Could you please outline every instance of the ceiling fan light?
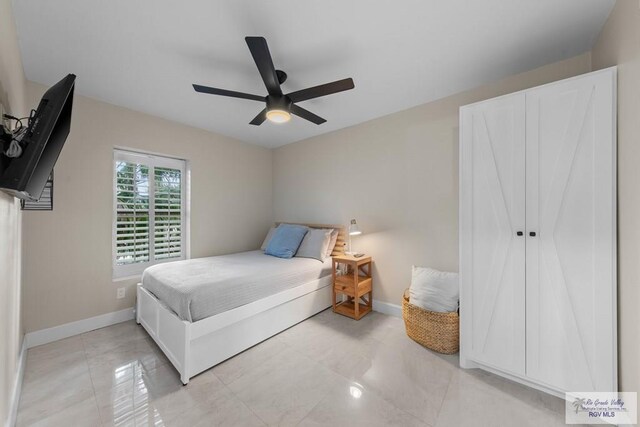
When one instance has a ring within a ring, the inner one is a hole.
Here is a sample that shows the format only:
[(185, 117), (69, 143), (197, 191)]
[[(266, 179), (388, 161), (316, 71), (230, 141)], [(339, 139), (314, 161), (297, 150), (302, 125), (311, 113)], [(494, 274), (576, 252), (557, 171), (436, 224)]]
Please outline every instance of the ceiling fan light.
[(284, 123), (289, 121), (291, 117), (290, 113), (288, 111), (279, 109), (273, 109), (268, 111), (267, 111), (266, 115), (268, 120), (275, 123)]

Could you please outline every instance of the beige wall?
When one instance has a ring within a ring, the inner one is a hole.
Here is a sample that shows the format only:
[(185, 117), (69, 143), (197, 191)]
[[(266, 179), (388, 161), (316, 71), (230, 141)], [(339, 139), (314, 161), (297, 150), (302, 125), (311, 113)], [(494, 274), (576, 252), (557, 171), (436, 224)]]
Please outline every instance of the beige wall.
[(619, 330), (619, 370), (620, 388), (624, 391), (640, 391), (640, 188), (640, 88), (640, 3), (636, 0), (618, 0), (592, 52), (592, 61), (594, 70), (618, 64), (618, 249), (619, 271), (618, 298)]
[[(54, 210), (49, 212), (24, 212), (24, 298), (25, 330), (30, 332), (127, 308), (134, 305), (136, 279), (119, 282), (112, 281), (112, 153), (114, 146), (129, 147), (184, 158), (190, 161), (191, 173), (191, 256), (199, 257), (258, 248), (272, 220), (272, 154), (271, 150), (76, 95), (70, 135), (55, 168), (54, 183)], [(28, 82), (27, 89), (29, 104), (36, 105), (46, 87)], [(126, 286), (126, 299), (116, 299), (116, 287)]]
[(356, 218), (364, 234), (353, 239), (354, 249), (371, 254), (375, 260), (374, 299), (400, 305), (403, 290), (409, 286), (412, 264), (452, 271), (458, 270), (458, 107), (466, 104), (590, 71), (590, 54), (580, 56), (511, 77), (489, 85), (355, 126), (278, 148), (274, 153), (274, 215), (276, 220), (304, 222), (347, 223), (350, 218)]
[[(0, 191), (0, 423), (6, 424), (9, 414), (12, 395), (17, 375), (20, 349), (23, 335), (21, 323), (21, 216), (17, 200)], [(24, 92), (25, 83), (15, 27), (13, 20), (10, 0), (0, 0), (0, 103), (13, 115), (24, 115), (26, 111)]]

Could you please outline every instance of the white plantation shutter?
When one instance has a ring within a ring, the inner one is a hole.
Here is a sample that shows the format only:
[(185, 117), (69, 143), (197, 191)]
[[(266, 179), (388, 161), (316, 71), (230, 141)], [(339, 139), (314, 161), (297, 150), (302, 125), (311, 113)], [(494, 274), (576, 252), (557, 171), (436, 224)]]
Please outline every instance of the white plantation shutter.
[(185, 259), (185, 161), (177, 159), (118, 150), (114, 151), (114, 192), (113, 269), (115, 278), (123, 277), (139, 274), (148, 266), (162, 262)]
[(182, 252), (182, 214), (181, 175), (180, 170), (167, 168), (155, 168), (155, 209), (154, 207), (155, 219), (154, 244), (156, 260), (180, 257)]
[(149, 200), (149, 166), (123, 161), (116, 161), (116, 237), (116, 265), (122, 265), (149, 262), (149, 233), (150, 229)]

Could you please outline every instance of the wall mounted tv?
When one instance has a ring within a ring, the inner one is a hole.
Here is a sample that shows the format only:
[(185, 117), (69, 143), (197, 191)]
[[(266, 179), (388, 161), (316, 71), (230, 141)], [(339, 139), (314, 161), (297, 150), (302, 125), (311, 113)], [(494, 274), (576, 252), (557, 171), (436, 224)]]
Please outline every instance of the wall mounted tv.
[(31, 116), (26, 130), (20, 137), (19, 143), (22, 151), (18, 157), (12, 158), (3, 153), (0, 156), (0, 189), (19, 198), (29, 200), (38, 200), (41, 195), (69, 133), (70, 128), (74, 88), (76, 76), (69, 74), (45, 92), (35, 112)]

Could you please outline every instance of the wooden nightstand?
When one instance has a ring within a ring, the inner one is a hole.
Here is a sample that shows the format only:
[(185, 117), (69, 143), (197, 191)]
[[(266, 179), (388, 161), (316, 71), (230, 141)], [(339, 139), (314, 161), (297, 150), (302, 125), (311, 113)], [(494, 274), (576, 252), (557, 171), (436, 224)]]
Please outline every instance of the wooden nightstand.
[[(370, 256), (365, 256), (358, 258), (349, 255), (333, 256), (333, 288), (332, 295), (333, 311), (335, 312), (358, 320), (368, 313), (372, 310), (372, 272), (371, 268), (372, 260)], [(339, 275), (337, 269), (339, 264), (347, 265), (347, 274)], [(337, 303), (337, 299), (339, 295), (346, 295), (346, 300)], [(368, 295), (368, 299), (364, 297)]]

